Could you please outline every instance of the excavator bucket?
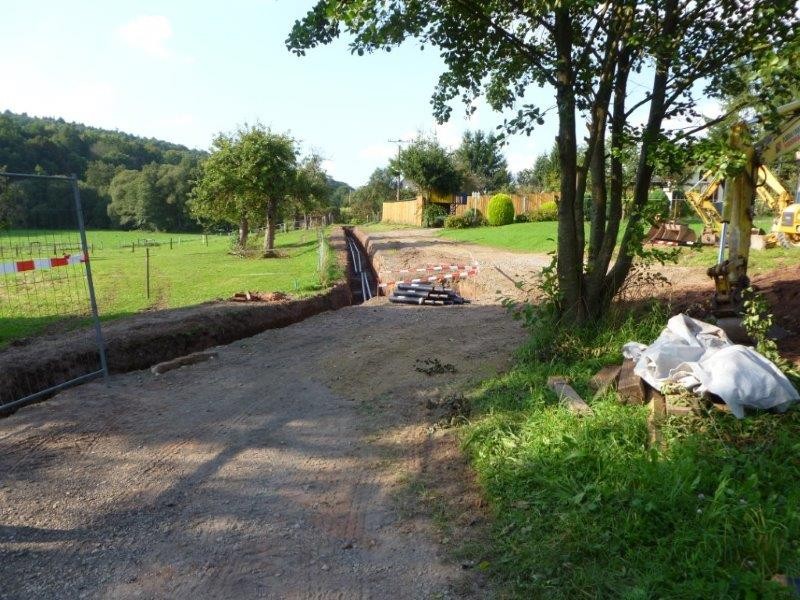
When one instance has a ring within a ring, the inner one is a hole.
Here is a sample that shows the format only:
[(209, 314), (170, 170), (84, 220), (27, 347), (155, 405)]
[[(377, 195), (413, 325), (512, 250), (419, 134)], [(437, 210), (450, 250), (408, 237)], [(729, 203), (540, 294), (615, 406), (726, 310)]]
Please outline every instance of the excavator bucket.
[(652, 244), (673, 245), (692, 245), (696, 243), (697, 239), (696, 233), (689, 227), (683, 224), (673, 221), (666, 221), (658, 225), (652, 227), (647, 237), (647, 242)]

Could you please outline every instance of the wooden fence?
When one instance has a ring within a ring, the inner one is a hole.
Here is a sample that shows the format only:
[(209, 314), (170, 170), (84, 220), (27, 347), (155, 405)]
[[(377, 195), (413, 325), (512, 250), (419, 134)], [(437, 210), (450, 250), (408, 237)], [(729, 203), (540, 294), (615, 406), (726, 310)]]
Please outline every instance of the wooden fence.
[(383, 202), (381, 222), (422, 226), (423, 198), (419, 197), (413, 200), (394, 202)]
[[(424, 202), (422, 196), (412, 200), (397, 202), (383, 202), (381, 222), (422, 226)], [(523, 195), (511, 195), (516, 215), (538, 209), (543, 203), (555, 200), (556, 196), (553, 192), (546, 192)], [(476, 208), (485, 216), (491, 196), (467, 196), (467, 204), (453, 204), (455, 197), (449, 198), (436, 198), (434, 202), (448, 206), (451, 214), (462, 215), (471, 208)]]
[[(515, 215), (538, 209), (543, 203), (548, 202), (555, 201), (556, 195), (550, 192), (522, 195), (511, 195), (512, 201), (514, 205)], [(456, 204), (455, 215), (463, 215), (468, 209), (475, 208), (485, 216), (491, 196), (485, 195), (481, 196), (467, 196), (467, 204)]]

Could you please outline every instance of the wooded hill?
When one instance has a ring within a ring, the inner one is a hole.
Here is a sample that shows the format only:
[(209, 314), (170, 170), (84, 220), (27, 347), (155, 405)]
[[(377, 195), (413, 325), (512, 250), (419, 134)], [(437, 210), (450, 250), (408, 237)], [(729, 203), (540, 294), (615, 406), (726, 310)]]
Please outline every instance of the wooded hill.
[[(10, 172), (66, 175), (75, 173), (79, 178), (88, 226), (96, 228), (112, 227), (153, 229), (177, 231), (198, 229), (197, 222), (187, 214), (186, 201), (199, 164), (207, 153), (168, 142), (67, 122), (62, 119), (38, 118), (6, 111), (0, 114), (0, 168)], [(10, 185), (0, 180), (0, 210), (15, 227), (63, 227), (64, 211), (69, 209), (72, 198), (63, 184), (18, 180)]]

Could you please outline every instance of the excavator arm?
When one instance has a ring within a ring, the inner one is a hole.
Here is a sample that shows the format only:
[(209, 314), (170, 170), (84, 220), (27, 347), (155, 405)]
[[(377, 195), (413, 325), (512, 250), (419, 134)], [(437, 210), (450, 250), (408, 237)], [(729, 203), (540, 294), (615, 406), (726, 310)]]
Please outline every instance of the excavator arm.
[[(716, 245), (722, 226), (722, 218), (712, 200), (723, 180), (718, 177), (711, 177), (711, 172), (705, 174), (700, 182), (685, 192), (685, 198), (687, 202), (698, 216), (703, 224), (703, 231), (701, 235), (701, 242), (705, 245)], [(700, 184), (707, 182), (706, 186), (699, 190), (697, 189)]]
[(760, 175), (767, 172), (762, 168), (764, 164), (784, 154), (790, 153), (800, 147), (800, 99), (777, 109), (781, 121), (776, 129), (753, 145), (750, 140), (750, 133), (746, 123), (740, 122), (732, 127), (729, 140), (731, 147), (741, 152), (745, 160), (740, 172), (727, 180), (722, 220), (723, 224), (717, 263), (707, 271), (715, 283), (715, 291), (712, 303), (715, 314), (718, 318), (738, 317), (742, 310), (742, 293), (750, 284), (747, 273), (753, 217), (754, 200), (759, 186)]

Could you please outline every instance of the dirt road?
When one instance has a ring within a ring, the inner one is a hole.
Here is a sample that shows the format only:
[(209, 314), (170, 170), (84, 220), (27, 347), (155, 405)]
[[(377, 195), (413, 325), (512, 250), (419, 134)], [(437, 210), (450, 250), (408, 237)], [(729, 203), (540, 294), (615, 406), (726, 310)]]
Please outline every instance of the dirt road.
[[(76, 388), (0, 422), (0, 598), (424, 598), (486, 595), (472, 573), (453, 561), (426, 512), (408, 508), (409, 492), (427, 486), (467, 485), (468, 476), (453, 452), (440, 452), (436, 446), (453, 442), (429, 429), (439, 400), (505, 367), (524, 334), (502, 308), (489, 302), (469, 306), (433, 308), (394, 306), (379, 298), (366, 305), (327, 313), (217, 349), (218, 359), (155, 376), (146, 370), (112, 377), (108, 387), (99, 382)], [(430, 357), (455, 366), (456, 373), (422, 374), (416, 361)], [(476, 519), (464, 518), (466, 528)]]

